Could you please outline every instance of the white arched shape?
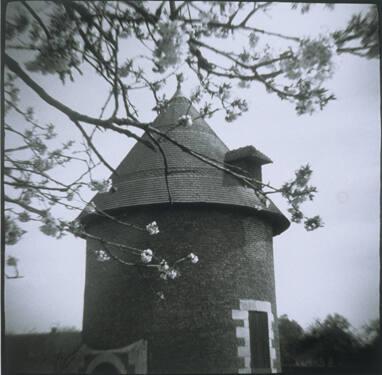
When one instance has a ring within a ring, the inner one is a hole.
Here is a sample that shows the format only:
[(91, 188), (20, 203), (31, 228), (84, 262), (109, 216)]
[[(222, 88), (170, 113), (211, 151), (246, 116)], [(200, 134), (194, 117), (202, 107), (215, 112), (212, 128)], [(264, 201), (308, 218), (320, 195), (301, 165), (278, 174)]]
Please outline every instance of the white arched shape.
[(123, 363), (120, 358), (119, 358), (114, 354), (109, 352), (105, 352), (103, 353), (98, 355), (91, 361), (87, 367), (86, 372), (86, 374), (91, 374), (94, 369), (99, 365), (105, 363), (111, 364), (112, 365), (116, 368), (120, 375), (121, 374), (127, 374), (127, 371)]

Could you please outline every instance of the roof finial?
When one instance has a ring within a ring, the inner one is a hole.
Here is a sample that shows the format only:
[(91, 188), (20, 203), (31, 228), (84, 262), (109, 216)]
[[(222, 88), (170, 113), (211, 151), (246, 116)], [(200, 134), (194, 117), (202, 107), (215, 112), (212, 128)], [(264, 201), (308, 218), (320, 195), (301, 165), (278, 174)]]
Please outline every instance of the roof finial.
[(184, 78), (183, 73), (180, 73), (176, 75), (177, 82), (177, 86), (176, 93), (175, 91), (174, 97), (184, 96), (181, 89), (181, 85), (184, 80)]

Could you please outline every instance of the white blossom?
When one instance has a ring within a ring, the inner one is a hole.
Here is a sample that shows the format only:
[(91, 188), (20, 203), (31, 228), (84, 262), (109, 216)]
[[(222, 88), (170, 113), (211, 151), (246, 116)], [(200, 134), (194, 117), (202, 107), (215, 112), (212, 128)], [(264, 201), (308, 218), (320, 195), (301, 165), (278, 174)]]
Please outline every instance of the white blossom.
[(173, 268), (169, 268), (160, 273), (160, 278), (164, 279), (162, 280), (172, 279), (172, 280), (178, 277), (179, 276), (179, 272)]
[(170, 267), (169, 267), (168, 263), (164, 260), (162, 260), (159, 265), (159, 270), (160, 272), (164, 272), (168, 271)]
[(110, 261), (109, 260), (111, 259), (109, 255), (108, 255), (106, 251), (102, 250), (96, 250), (95, 252), (96, 256), (96, 260), (100, 262)]
[(113, 184), (111, 179), (110, 178), (106, 180), (105, 181), (105, 190), (106, 192), (110, 191), (110, 188), (111, 190)]
[(167, 277), (171, 279), (175, 279), (178, 275), (178, 272), (174, 269), (172, 269), (167, 272)]
[(165, 300), (165, 296), (163, 292), (161, 291), (159, 291), (156, 293), (158, 297), (162, 300)]
[(141, 261), (144, 263), (149, 263), (151, 262), (153, 257), (153, 253), (151, 249), (145, 249), (141, 254)]
[(108, 179), (104, 180), (93, 180), (90, 182), (90, 186), (91, 190), (100, 192), (101, 193), (105, 193), (109, 191), (112, 185), (112, 183), (111, 179)]
[(198, 256), (193, 253), (190, 253), (187, 257), (190, 259), (191, 263), (195, 264), (198, 263), (199, 259)]
[(178, 120), (178, 124), (183, 126), (190, 127), (193, 125), (192, 117), (189, 115), (182, 115)]
[(88, 213), (95, 213), (96, 211), (96, 206), (94, 202), (90, 202), (85, 208), (85, 211)]
[(182, 24), (178, 21), (173, 21), (169, 20), (167, 21), (158, 23), (158, 26), (160, 37), (157, 43), (157, 47), (154, 53), (157, 58), (157, 63), (164, 68), (168, 68), (170, 66), (182, 63), (185, 58), (187, 49), (186, 34), (182, 29)]
[(159, 231), (160, 233), (159, 228), (157, 224), (156, 221), (152, 221), (154, 222), (148, 224), (147, 226), (146, 224), (146, 229), (150, 235), (155, 235), (159, 233)]

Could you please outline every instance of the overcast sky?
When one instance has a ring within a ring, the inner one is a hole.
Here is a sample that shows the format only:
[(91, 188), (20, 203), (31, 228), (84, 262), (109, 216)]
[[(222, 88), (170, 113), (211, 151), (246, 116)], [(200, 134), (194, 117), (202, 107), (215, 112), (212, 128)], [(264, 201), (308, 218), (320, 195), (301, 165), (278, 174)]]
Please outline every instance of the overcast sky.
[[(326, 85), (335, 93), (337, 100), (329, 104), (323, 111), (310, 116), (296, 116), (293, 106), (267, 93), (259, 85), (243, 92), (249, 103), (249, 111), (233, 124), (225, 124), (222, 116), (218, 115), (207, 121), (230, 149), (252, 144), (271, 158), (275, 163), (264, 167), (264, 178), (276, 186), (290, 179), (297, 168), (309, 162), (314, 172), (313, 181), (319, 192), (315, 201), (306, 205), (307, 214), (321, 214), (326, 227), (313, 232), (306, 232), (301, 225), (292, 224), (289, 230), (274, 239), (275, 265), (278, 314), (287, 314), (306, 328), (316, 318), (323, 318), (330, 313), (341, 313), (357, 328), (378, 316), (379, 246), (380, 96), (379, 61), (343, 55), (335, 58), (335, 75)], [(74, 326), (81, 330), (85, 268), (85, 241), (69, 237), (57, 240), (45, 236), (30, 223), (29, 231), (18, 244), (6, 249), (20, 260), (20, 269), (25, 278), (17, 280), (6, 280), (5, 293), (6, 330), (14, 332), (48, 331), (53, 325)], [(324, 10), (319, 6), (303, 16), (291, 10), (287, 3), (279, 6), (258, 20), (272, 30), (292, 35), (324, 34), (344, 26), (354, 12), (367, 9), (365, 5), (337, 5), (334, 11)], [(48, 76), (36, 77), (47, 91), (84, 113), (97, 115), (107, 93), (97, 82), (86, 76), (63, 88), (60, 83)], [(59, 125), (61, 139), (78, 136), (62, 115), (47, 107), (28, 89), (22, 89), (22, 97), (46, 118)], [(97, 142), (105, 157), (113, 166), (117, 166), (134, 143), (114, 134), (107, 134)], [(143, 120), (152, 119), (153, 113), (142, 96), (141, 108), (144, 112)], [(75, 172), (68, 167), (61, 175), (72, 180)], [(286, 206), (282, 199), (274, 197), (275, 202), (286, 213)], [(185, 92), (195, 83), (189, 78), (185, 83)], [(107, 177), (109, 172), (101, 168), (98, 177)], [(169, 95), (174, 91), (174, 87), (168, 87)]]

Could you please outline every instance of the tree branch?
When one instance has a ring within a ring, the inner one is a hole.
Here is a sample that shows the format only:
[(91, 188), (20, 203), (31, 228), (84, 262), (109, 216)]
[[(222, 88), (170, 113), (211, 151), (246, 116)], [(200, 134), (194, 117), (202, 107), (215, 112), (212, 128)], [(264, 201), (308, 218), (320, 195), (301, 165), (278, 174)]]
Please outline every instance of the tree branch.
[(113, 130), (123, 134), (145, 144), (150, 148), (154, 150), (153, 146), (151, 143), (141, 139), (140, 137), (126, 129), (122, 129), (111, 124), (111, 121), (119, 125), (130, 125), (141, 129), (145, 129), (145, 125), (128, 119), (111, 118), (107, 120), (103, 120), (85, 115), (75, 111), (65, 105), (52, 97), (40, 86), (24, 72), (16, 61), (6, 54), (5, 55), (5, 63), (9, 69), (13, 72), (27, 84), (31, 88), (45, 101), (49, 104), (67, 115), (70, 119), (74, 119), (91, 124), (98, 125), (104, 128)]
[[(239, 25), (241, 27), (247, 26), (246, 25), (246, 24), (252, 16), (258, 9), (257, 8), (256, 3), (254, 3), (253, 6), (253, 8)], [(230, 24), (232, 23), (230, 22), (229, 22)]]
[(48, 42), (51, 38), (51, 36), (47, 28), (40, 17), (39, 16), (34, 10), (26, 1), (22, 1), (23, 6), (29, 11), (36, 20), (41, 27), (45, 33), (48, 40)]
[(87, 143), (91, 149), (92, 149), (99, 159), (112, 173), (118, 174), (114, 168), (110, 166), (110, 165), (103, 157), (96, 148), (93, 143), (91, 139), (87, 134), (86, 132), (77, 120), (73, 119), (72, 120), (72, 121), (77, 127), (80, 131), (83, 136), (86, 140)]
[(47, 210), (40, 210), (33, 207), (19, 200), (15, 199), (12, 198), (6, 195), (4, 195), (4, 200), (7, 202), (15, 204), (30, 212), (34, 213), (40, 216), (46, 216), (47, 212)]

